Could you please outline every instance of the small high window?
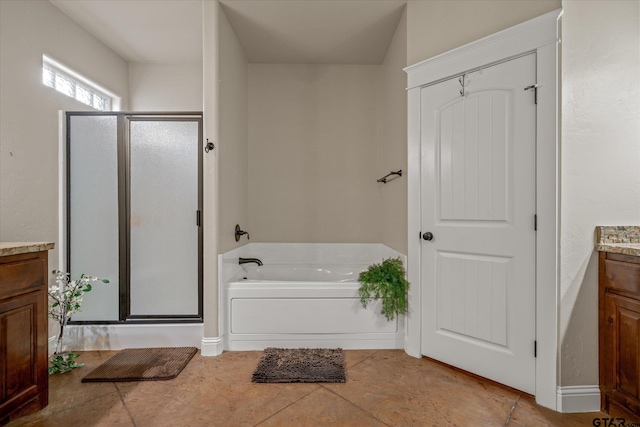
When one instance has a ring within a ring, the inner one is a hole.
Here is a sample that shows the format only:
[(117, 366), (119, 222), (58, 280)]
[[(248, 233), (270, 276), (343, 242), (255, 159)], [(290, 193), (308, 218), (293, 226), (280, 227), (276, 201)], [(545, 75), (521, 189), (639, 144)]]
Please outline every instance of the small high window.
[(60, 92), (100, 111), (111, 111), (112, 107), (112, 97), (107, 94), (94, 84), (87, 79), (47, 57), (43, 55), (43, 84), (55, 89)]

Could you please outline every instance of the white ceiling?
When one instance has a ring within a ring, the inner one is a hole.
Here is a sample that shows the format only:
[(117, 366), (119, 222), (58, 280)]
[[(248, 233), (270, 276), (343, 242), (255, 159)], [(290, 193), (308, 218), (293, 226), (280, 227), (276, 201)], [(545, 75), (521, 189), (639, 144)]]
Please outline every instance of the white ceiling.
[(393, 0), (221, 0), (223, 9), (233, 28), (250, 63), (289, 63), (380, 64), (383, 60), (405, 5), (405, 1)]
[[(381, 64), (405, 5), (406, 0), (221, 0), (222, 8), (242, 46), (250, 63), (284, 63)], [(159, 63), (187, 63), (202, 62), (202, 2), (198, 0), (50, 0), (53, 4), (128, 61)]]
[(135, 62), (174, 63), (193, 63), (202, 61), (202, 2), (198, 0), (49, 0), (56, 6), (80, 25), (128, 61)]

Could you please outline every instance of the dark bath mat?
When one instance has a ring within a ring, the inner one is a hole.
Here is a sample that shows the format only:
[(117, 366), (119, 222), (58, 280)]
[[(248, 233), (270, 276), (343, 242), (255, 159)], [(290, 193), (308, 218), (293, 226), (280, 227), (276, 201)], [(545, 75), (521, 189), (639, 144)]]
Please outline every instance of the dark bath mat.
[(83, 378), (81, 382), (104, 382), (137, 381), (167, 380), (175, 378), (184, 368), (198, 350), (196, 347), (175, 347), (171, 348), (149, 348), (127, 349), (122, 350), (103, 363)]
[(296, 382), (309, 383), (344, 383), (346, 379), (344, 353), (343, 349), (292, 349), (266, 348), (253, 375), (252, 381), (259, 383), (292, 383)]

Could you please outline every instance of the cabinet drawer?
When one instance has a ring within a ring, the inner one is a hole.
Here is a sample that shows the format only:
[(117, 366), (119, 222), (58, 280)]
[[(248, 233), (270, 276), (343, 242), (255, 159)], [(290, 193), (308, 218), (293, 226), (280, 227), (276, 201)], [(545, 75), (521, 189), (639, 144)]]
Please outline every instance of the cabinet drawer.
[(7, 294), (22, 290), (40, 286), (46, 283), (46, 277), (47, 261), (46, 257), (39, 257), (24, 259), (0, 264), (0, 294)]
[(604, 276), (606, 288), (626, 292), (634, 293), (640, 295), (640, 264), (635, 264), (607, 259), (605, 262), (605, 272)]

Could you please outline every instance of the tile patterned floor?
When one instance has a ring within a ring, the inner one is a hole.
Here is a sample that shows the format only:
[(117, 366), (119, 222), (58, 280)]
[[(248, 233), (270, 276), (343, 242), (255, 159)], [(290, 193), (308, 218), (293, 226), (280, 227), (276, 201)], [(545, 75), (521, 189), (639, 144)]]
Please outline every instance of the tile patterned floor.
[(599, 413), (581, 414), (560, 414), (538, 406), (531, 397), (425, 359), (415, 359), (398, 350), (346, 351), (347, 382), (343, 384), (253, 384), (250, 379), (262, 352), (229, 352), (217, 357), (203, 357), (197, 354), (177, 378), (170, 381), (114, 383), (81, 383), (81, 378), (116, 352), (84, 352), (78, 360), (87, 364), (84, 368), (50, 377), (50, 403), (43, 411), (13, 421), (7, 426), (132, 426), (136, 427), (193, 426), (515, 426), (591, 426), (594, 418), (605, 416)]

